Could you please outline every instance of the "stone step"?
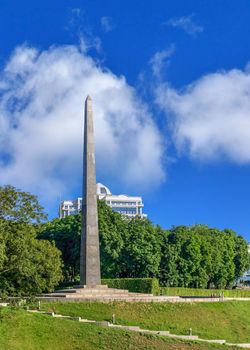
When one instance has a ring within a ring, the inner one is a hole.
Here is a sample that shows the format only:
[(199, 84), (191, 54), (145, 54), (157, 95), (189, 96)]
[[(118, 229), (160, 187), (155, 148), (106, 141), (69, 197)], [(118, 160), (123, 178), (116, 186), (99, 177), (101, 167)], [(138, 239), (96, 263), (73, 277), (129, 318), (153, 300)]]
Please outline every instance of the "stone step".
[(62, 298), (66, 298), (66, 294), (61, 294), (57, 293), (59, 294), (54, 295), (56, 294), (44, 294), (41, 296), (39, 296), (39, 299), (48, 298), (59, 298), (57, 299)]
[(70, 294), (66, 294), (65, 297), (68, 298), (101, 298), (99, 299), (106, 298), (126, 298), (130, 296), (126, 293), (122, 293), (116, 294), (107, 293), (99, 295), (96, 293), (86, 293), (84, 294), (76, 294), (78, 295)]
[(198, 336), (194, 335), (175, 335), (174, 337), (186, 340), (198, 340), (199, 338)]
[[(123, 296), (129, 297), (129, 296), (133, 297), (135, 296), (128, 294), (130, 293), (124, 292), (114, 293), (106, 291), (104, 294), (104, 292), (102, 293), (101, 294), (89, 291), (87, 294), (87, 292), (83, 293), (48, 293), (41, 295), (44, 296), (63, 297), (77, 298), (81, 297), (82, 298), (91, 296), (96, 297), (100, 297), (100, 298), (109, 296), (113, 297), (112, 296), (116, 297)], [(144, 295), (142, 296), (146, 296), (148, 295)]]
[(129, 296), (134, 297), (134, 296), (143, 297), (153, 297), (153, 294), (141, 293), (129, 292)]
[(128, 330), (137, 331), (141, 331), (141, 328), (138, 326), (124, 326), (123, 328)]
[(87, 288), (94, 289), (107, 289), (108, 287), (108, 285), (100, 284), (102, 285), (76, 285), (72, 288), (79, 289), (89, 289)]
[(88, 323), (94, 323), (99, 326), (105, 327), (109, 327), (123, 329), (148, 334), (152, 334), (170, 337), (179, 339), (197, 341), (212, 343), (227, 344), (225, 345), (246, 348), (250, 348), (250, 343), (227, 343), (226, 340), (216, 339), (203, 339), (196, 335), (182, 335), (172, 334), (168, 331), (154, 330), (143, 329), (138, 326), (120, 325), (114, 324), (107, 321), (99, 321), (84, 319), (80, 317), (66, 316), (67, 315), (55, 314), (54, 312), (50, 312), (35, 310), (27, 310), (27, 312), (34, 313), (34, 312), (38, 313), (46, 314), (56, 318), (64, 318), (79, 322)]
[(48, 301), (64, 301), (83, 302), (87, 302), (91, 301), (100, 302), (119, 301), (126, 301), (130, 302), (134, 301), (145, 302), (153, 301), (152, 299), (144, 298), (129, 298), (125, 296), (124, 297), (120, 296), (121, 297), (106, 296), (101, 298), (95, 297), (58, 297), (50, 296), (46, 296), (41, 299), (41, 300)]
[(118, 292), (120, 293), (109, 293), (107, 290), (106, 293), (102, 293), (102, 294), (88, 292), (83, 294), (79, 293), (73, 293), (67, 294), (63, 293), (59, 293), (43, 294), (42, 297), (61, 298), (68, 298), (77, 299), (79, 298), (83, 299), (90, 298), (100, 299), (100, 300), (108, 298), (111, 299), (115, 299), (119, 298), (126, 299), (138, 299), (142, 300), (147, 299), (158, 300), (162, 300), (162, 298), (160, 299), (149, 294), (137, 294)]
[(159, 297), (155, 296), (133, 296), (129, 295), (123, 296), (119, 295), (103, 296), (97, 295), (90, 297), (86, 297), (86, 295), (74, 294), (69, 296), (68, 298), (66, 294), (56, 294), (51, 293), (53, 294), (45, 294), (41, 295), (38, 299), (49, 302), (52, 301), (59, 301), (61, 300), (69, 302), (104, 302), (116, 301), (137, 302), (177, 302), (181, 300), (177, 298), (172, 298), (160, 296)]
[(158, 331), (157, 335), (158, 334), (163, 336), (167, 336), (171, 333), (168, 331)]
[(152, 334), (165, 336), (169, 336), (170, 334), (170, 332), (169, 331), (165, 331), (151, 330), (140, 329), (141, 332), (143, 333)]
[[(212, 340), (208, 339), (210, 340), (206, 339), (201, 339), (199, 338), (200, 341), (205, 342), (212, 343), (225, 344), (226, 342), (226, 340), (210, 339)], [(233, 344), (231, 345), (235, 345), (237, 344)], [(227, 345), (229, 345), (228, 343)]]
[(104, 298), (127, 298), (130, 296), (126, 293), (114, 294), (105, 293), (107, 294), (98, 295), (94, 293), (82, 294), (62, 294), (56, 293), (58, 294), (43, 294), (43, 297), (48, 297), (62, 299), (83, 299), (93, 298), (102, 300)]
[(92, 294), (96, 294), (100, 295), (105, 294), (122, 294), (127, 293), (128, 295), (129, 291), (124, 289), (105, 288), (101, 289), (84, 288), (80, 288), (78, 289), (67, 289), (57, 290), (52, 293), (55, 294), (81, 294), (83, 295), (91, 293)]
[[(114, 297), (116, 296), (105, 296), (107, 297), (100, 298), (94, 297), (82, 298), (78, 298), (79, 302), (80, 300), (85, 301), (98, 301), (102, 302), (109, 301), (126, 301), (130, 302), (135, 301), (144, 302), (152, 301), (152, 299), (146, 298), (141, 298), (135, 297), (133, 298), (125, 296), (124, 297), (120, 296)], [(74, 298), (65, 298), (68, 300), (72, 299), (73, 300), (78, 300)]]

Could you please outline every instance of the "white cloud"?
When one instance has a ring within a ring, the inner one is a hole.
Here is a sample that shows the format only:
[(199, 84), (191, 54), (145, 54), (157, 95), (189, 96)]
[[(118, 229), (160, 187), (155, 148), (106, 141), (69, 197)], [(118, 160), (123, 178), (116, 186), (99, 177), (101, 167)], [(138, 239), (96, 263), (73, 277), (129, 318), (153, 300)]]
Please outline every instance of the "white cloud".
[(115, 26), (111, 17), (107, 16), (102, 16), (100, 20), (102, 28), (105, 33), (107, 33), (111, 31), (115, 28)]
[(80, 8), (70, 8), (68, 12), (68, 18), (65, 26), (65, 30), (67, 30), (73, 38), (76, 37), (79, 41), (79, 45), (82, 52), (87, 52), (94, 49), (97, 53), (102, 54), (102, 44), (101, 40), (98, 36), (94, 35), (91, 25), (88, 23), (88, 19), (86, 15), (85, 11)]
[(250, 72), (247, 67), (244, 71), (236, 69), (206, 75), (191, 84), (180, 91), (178, 91), (166, 84), (159, 85), (157, 92), (157, 102), (165, 112), (172, 129), (174, 142), (176, 143), (178, 150), (185, 153), (188, 152), (191, 157), (198, 158), (203, 160), (226, 159), (236, 163), (242, 164), (250, 162)]
[(177, 18), (172, 18), (165, 23), (168, 25), (174, 27), (179, 28), (183, 30), (188, 34), (192, 36), (195, 36), (200, 33), (203, 32), (204, 28), (202, 26), (195, 24), (192, 18), (194, 16), (185, 16)]
[(161, 51), (157, 51), (153, 56), (150, 61), (151, 66), (153, 74), (158, 79), (161, 77), (163, 69), (168, 63), (168, 59), (172, 56), (175, 50), (175, 49), (174, 45), (171, 45), (170, 48)]
[(93, 100), (97, 161), (97, 172), (99, 180), (104, 176), (114, 178), (121, 184), (127, 184), (136, 188), (139, 193), (144, 188), (159, 184), (164, 178), (162, 163), (162, 147), (160, 135), (145, 104), (138, 99), (133, 88), (128, 85), (124, 77), (117, 77), (108, 70), (98, 66), (94, 60), (74, 46), (53, 47), (41, 52), (33, 48), (23, 46), (16, 49), (1, 73), (0, 90), (1, 97), (0, 104), (0, 184), (10, 184), (33, 192), (43, 197), (45, 201), (57, 204), (58, 196), (70, 196), (72, 189), (81, 188), (82, 162), (83, 109), (85, 97), (90, 94)]

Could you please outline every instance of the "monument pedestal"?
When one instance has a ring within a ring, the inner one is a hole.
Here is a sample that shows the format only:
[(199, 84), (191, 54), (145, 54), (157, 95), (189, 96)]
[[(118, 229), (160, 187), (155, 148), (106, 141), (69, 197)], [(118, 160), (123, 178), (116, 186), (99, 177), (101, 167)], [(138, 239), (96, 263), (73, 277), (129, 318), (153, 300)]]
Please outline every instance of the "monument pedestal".
[(93, 289), (106, 289), (109, 287), (106, 285), (99, 284), (97, 285), (93, 284), (95, 285), (75, 285), (74, 288), (77, 289), (90, 289), (88, 288)]
[(38, 299), (49, 301), (94, 301), (107, 302), (116, 300), (121, 301), (132, 301), (136, 300), (141, 301), (149, 301), (145, 299), (149, 299), (154, 298), (152, 294), (148, 294), (129, 292), (128, 290), (122, 289), (110, 288), (106, 285), (78, 285), (71, 289), (66, 289), (56, 290), (55, 292), (48, 294), (44, 294)]

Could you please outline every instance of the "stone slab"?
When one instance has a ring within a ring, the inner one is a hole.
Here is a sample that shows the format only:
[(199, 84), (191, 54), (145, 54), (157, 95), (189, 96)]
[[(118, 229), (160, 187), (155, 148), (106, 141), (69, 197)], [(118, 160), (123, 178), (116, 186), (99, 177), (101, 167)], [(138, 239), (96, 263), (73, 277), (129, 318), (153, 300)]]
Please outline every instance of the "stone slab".
[(225, 344), (226, 342), (226, 340), (222, 340), (218, 339), (217, 340), (211, 339), (213, 340), (208, 339), (210, 340), (206, 339), (200, 339), (199, 337), (199, 341), (211, 343)]
[(104, 327), (109, 327), (110, 325), (111, 324), (107, 321), (96, 321), (96, 323), (95, 321), (96, 325)]

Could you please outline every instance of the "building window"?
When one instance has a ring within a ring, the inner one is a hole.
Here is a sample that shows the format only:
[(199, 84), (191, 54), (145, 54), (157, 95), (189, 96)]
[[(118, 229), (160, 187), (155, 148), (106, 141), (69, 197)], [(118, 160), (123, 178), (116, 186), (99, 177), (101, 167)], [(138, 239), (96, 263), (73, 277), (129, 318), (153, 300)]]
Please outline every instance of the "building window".
[(122, 214), (132, 215), (136, 215), (136, 208), (131, 208), (121, 207), (117, 208), (113, 207), (112, 209), (117, 212), (121, 213)]
[(106, 189), (103, 187), (101, 187), (100, 190), (101, 194), (107, 194)]
[(114, 205), (125, 205), (132, 206), (136, 205), (136, 202), (132, 202), (118, 201), (112, 201), (111, 204)]

